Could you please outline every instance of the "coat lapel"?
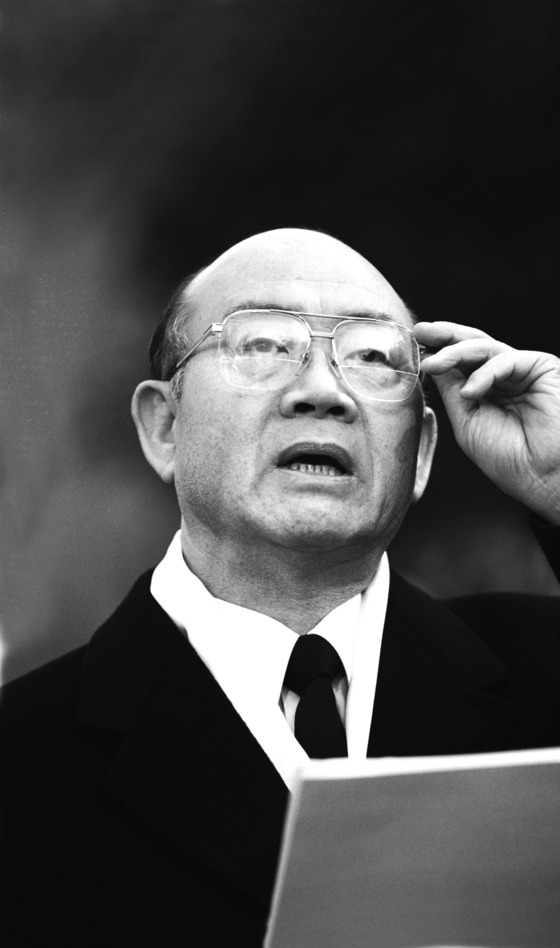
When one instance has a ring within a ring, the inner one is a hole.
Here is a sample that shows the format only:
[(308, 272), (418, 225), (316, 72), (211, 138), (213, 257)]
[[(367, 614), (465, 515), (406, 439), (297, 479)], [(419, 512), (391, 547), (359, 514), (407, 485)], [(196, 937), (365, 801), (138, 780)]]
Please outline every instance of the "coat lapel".
[(283, 781), (194, 650), (149, 594), (149, 575), (141, 578), (118, 610), (92, 639), (86, 661), (80, 716), (81, 724), (118, 733), (121, 737), (107, 774), (106, 789), (157, 831), (257, 898), (268, 899), (272, 888), (288, 793)]
[(507, 734), (514, 722), (516, 710), (513, 704), (500, 696), (500, 691), (508, 676), (508, 669), (478, 637), (446, 607), (409, 584), (393, 573), (381, 651), (380, 666), (367, 756), (412, 756), (486, 752), (503, 749)]
[[(141, 578), (118, 610), (94, 636), (87, 650), (81, 699), (79, 723), (112, 734), (115, 749), (106, 776), (107, 791), (175, 845), (188, 852), (257, 898), (270, 899), (288, 794), (283, 781), (194, 650), (149, 594), (150, 574)], [(379, 675), (368, 750), (368, 756), (410, 756), (491, 751), (502, 747), (515, 715), (515, 707), (498, 693), (508, 674), (507, 669), (473, 632), (446, 608), (393, 574), (384, 633)]]

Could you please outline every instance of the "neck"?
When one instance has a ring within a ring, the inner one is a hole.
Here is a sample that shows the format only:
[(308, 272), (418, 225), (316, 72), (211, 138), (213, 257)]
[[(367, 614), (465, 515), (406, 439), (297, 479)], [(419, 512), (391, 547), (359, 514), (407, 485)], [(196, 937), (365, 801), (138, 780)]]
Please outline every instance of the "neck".
[(335, 608), (363, 591), (375, 575), (384, 550), (364, 551), (348, 549), (323, 550), (300, 550), (275, 546), (273, 550), (258, 548), (253, 544), (241, 551), (236, 544), (234, 549), (223, 539), (218, 543), (209, 543), (187, 532), (183, 523), (181, 534), (183, 555), (190, 569), (215, 597), (262, 613), (281, 622), (299, 634), (306, 633)]

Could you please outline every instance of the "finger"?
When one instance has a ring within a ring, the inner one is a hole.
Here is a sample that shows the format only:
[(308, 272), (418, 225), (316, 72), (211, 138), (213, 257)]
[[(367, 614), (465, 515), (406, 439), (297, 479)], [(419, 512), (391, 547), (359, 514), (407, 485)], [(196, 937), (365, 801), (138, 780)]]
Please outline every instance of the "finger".
[(445, 346), (436, 353), (431, 353), (422, 358), (421, 367), (423, 371), (430, 375), (440, 375), (453, 369), (471, 372), (473, 368), (486, 362), (502, 352), (517, 352), (513, 349), (487, 336), (468, 339), (451, 345)]
[(436, 321), (434, 322), (420, 322), (415, 325), (413, 331), (419, 343), (428, 347), (438, 349), (445, 345), (449, 345), (469, 339), (478, 338), (492, 338), (481, 330), (474, 328), (446, 321)]
[(479, 400), (493, 391), (497, 394), (521, 394), (532, 388), (536, 391), (536, 383), (550, 375), (550, 367), (547, 362), (547, 356), (538, 352), (512, 350), (503, 352), (492, 358), (473, 372), (461, 389), (461, 396), (470, 400)]

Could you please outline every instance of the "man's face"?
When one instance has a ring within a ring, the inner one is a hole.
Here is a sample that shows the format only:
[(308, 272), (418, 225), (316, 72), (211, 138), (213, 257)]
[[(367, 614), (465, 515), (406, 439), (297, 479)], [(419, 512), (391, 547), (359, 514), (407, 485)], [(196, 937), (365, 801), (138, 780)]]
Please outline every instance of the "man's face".
[[(278, 545), (300, 550), (385, 547), (398, 528), (412, 497), (424, 402), (419, 385), (405, 402), (367, 402), (354, 395), (331, 370), (329, 340), (313, 340), (308, 364), (279, 391), (235, 389), (222, 378), (217, 357), (218, 340), (211, 336), (186, 364), (174, 428), (175, 446), (173, 476), (187, 533), (195, 538), (200, 531), (239, 546)], [(195, 342), (211, 322), (221, 322), (229, 312), (249, 306), (340, 316), (358, 314), (384, 315), (412, 327), (405, 306), (382, 276), (361, 257), (329, 237), (304, 231), (278, 231), (252, 238), (233, 248), (196, 279), (191, 291), (190, 343)], [(336, 476), (327, 471), (329, 455), (343, 461), (345, 472)], [(298, 462), (309, 456), (324, 457), (325, 472)], [(334, 320), (311, 319), (312, 329), (333, 329)]]

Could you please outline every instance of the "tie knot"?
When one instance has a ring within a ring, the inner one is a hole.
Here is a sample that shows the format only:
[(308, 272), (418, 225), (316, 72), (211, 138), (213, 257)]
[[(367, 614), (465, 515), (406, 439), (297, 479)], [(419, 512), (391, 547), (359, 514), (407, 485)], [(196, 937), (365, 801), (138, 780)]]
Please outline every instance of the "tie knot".
[(285, 685), (292, 691), (301, 696), (310, 683), (319, 676), (326, 676), (331, 682), (343, 669), (341, 660), (337, 652), (331, 644), (320, 635), (312, 633), (299, 636), (290, 656), (284, 681)]

